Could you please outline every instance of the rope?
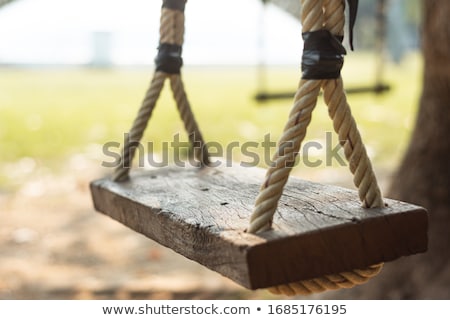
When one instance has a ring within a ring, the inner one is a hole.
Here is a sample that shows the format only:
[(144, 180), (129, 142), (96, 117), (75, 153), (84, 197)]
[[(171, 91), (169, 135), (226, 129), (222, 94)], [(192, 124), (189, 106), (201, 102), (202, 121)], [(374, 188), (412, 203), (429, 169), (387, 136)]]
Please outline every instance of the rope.
[(209, 160), (206, 143), (205, 145), (204, 140), (198, 126), (196, 122), (184, 89), (183, 83), (180, 76), (176, 75), (171, 75), (170, 82), (174, 98), (176, 101), (179, 112), (185, 126), (186, 131), (189, 133), (189, 140), (193, 146), (195, 158), (199, 160), (203, 165), (209, 164)]
[(308, 295), (314, 293), (320, 293), (329, 290), (346, 289), (354, 287), (354, 286), (363, 284), (370, 280), (371, 278), (376, 276), (381, 270), (383, 264), (377, 264), (364, 269), (356, 269), (350, 272), (344, 272), (334, 275), (327, 275), (309, 280), (306, 280), (278, 286), (267, 289), (274, 294), (281, 294), (289, 296), (300, 295)]
[(160, 23), (160, 43), (166, 43), (173, 44), (182, 45), (184, 41), (184, 24), (185, 16), (183, 12), (176, 10), (166, 8), (162, 8)]
[[(351, 114), (351, 110), (347, 100), (343, 86), (343, 79), (340, 77), (337, 79), (326, 80), (321, 84), (324, 91), (324, 99), (328, 107), (329, 114), (333, 122), (334, 129), (339, 136), (339, 140), (344, 149), (344, 153), (349, 163), (350, 170), (354, 176), (354, 183), (358, 190), (360, 199), (366, 208), (383, 207), (384, 203), (379, 187), (368, 156), (355, 121)], [(324, 10), (325, 22), (324, 27), (333, 34), (343, 36), (345, 21), (344, 6), (345, 2), (336, 0), (324, 0)]]
[[(129, 172), (136, 150), (136, 145), (140, 142), (164, 85), (165, 79), (170, 79), (171, 88), (182, 120), (189, 136), (189, 139), (194, 148), (194, 157), (204, 165), (209, 163), (207, 148), (190, 106), (181, 77), (180, 72), (166, 72), (156, 70), (154, 76), (130, 131), (123, 148), (120, 162), (113, 175), (112, 179), (118, 182), (127, 180), (129, 176)], [(160, 44), (169, 45), (180, 46), (180, 54), (184, 36), (184, 10), (180, 10), (164, 7), (166, 2), (165, 0), (161, 11)], [(179, 0), (180, 3), (185, 1)]]
[(113, 176), (113, 181), (123, 181), (127, 179), (133, 158), (134, 158), (136, 148), (133, 148), (141, 139), (146, 128), (160, 94), (164, 85), (165, 80), (167, 76), (164, 72), (156, 72), (149, 88), (146, 94), (141, 107), (134, 121), (131, 129), (123, 147), (120, 164), (116, 169)]
[[(255, 201), (255, 207), (250, 219), (248, 232), (254, 233), (270, 229), (275, 211), (290, 173), (294, 164), (311, 119), (312, 112), (316, 105), (320, 89), (324, 89), (324, 96), (334, 128), (338, 134), (351, 171), (354, 175), (354, 184), (358, 189), (359, 195), (364, 207), (380, 207), (384, 206), (383, 200), (374, 173), (346, 98), (341, 77), (337, 79), (317, 80), (310, 80), (302, 79), (294, 99), (294, 104), (272, 160), (274, 164), (267, 170), (265, 180)], [(336, 275), (327, 275), (309, 280), (280, 285), (269, 289), (272, 293), (290, 295), (315, 293), (342, 288), (349, 288), (367, 281), (381, 271), (382, 263), (365, 269), (342, 272)], [(304, 32), (311, 32), (326, 29), (336, 36), (342, 36), (345, 22), (344, 8), (345, 4), (344, 0), (301, 0), (302, 4), (301, 18)]]

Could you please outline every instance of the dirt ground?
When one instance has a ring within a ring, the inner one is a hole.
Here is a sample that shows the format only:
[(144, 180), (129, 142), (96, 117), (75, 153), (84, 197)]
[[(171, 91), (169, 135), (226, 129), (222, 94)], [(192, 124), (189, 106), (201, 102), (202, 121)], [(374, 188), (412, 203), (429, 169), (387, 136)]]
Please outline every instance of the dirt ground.
[[(226, 278), (161, 246), (145, 237), (132, 231), (107, 217), (93, 211), (88, 182), (105, 174), (99, 167), (98, 163), (81, 155), (74, 155), (67, 161), (67, 165), (57, 173), (50, 170), (39, 170), (39, 164), (25, 177), (15, 192), (0, 192), (0, 299), (268, 299), (278, 298), (262, 290), (253, 292), (242, 288)], [(352, 183), (350, 173), (344, 179), (344, 184)]]

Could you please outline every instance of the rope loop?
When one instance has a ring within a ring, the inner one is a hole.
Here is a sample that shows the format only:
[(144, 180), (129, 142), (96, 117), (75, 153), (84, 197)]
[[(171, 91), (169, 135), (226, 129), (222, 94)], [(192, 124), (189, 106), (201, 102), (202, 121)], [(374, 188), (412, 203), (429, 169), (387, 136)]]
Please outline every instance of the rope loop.
[(156, 70), (152, 81), (136, 117), (122, 149), (121, 159), (113, 175), (112, 179), (117, 182), (126, 181), (129, 177), (129, 172), (136, 150), (136, 146), (141, 140), (147, 126), (164, 85), (166, 79), (170, 80), (171, 87), (178, 109), (191, 143), (194, 148), (194, 155), (201, 165), (209, 164), (209, 157), (205, 143), (193, 113), (185, 91), (181, 76), (181, 69), (183, 62), (181, 55), (184, 33), (184, 12), (186, 0), (163, 0), (162, 10), (161, 8), (160, 42), (158, 50), (158, 54), (155, 60), (156, 66)]
[(344, 56), (347, 52), (342, 44), (343, 37), (332, 35), (330, 31), (326, 30), (316, 30), (318, 31), (304, 32), (302, 35), (304, 42), (304, 48), (302, 58), (302, 79), (335, 79), (339, 77), (344, 63)]

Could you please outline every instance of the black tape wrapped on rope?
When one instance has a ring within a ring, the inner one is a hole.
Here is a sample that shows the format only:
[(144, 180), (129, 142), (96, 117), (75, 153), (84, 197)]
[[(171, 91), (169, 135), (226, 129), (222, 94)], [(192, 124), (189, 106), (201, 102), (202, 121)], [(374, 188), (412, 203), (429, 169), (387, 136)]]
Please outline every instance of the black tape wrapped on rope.
[(180, 45), (161, 43), (158, 49), (158, 54), (155, 60), (156, 67), (156, 71), (159, 71), (171, 74), (180, 74), (180, 71), (183, 64), (183, 60), (181, 55), (182, 53), (182, 48)]
[[(302, 79), (312, 79), (316, 80), (323, 79), (335, 79), (340, 77), (340, 73), (344, 62), (344, 56), (347, 52), (342, 44), (343, 37), (334, 35), (327, 30), (320, 30), (316, 31), (303, 33), (304, 47), (302, 59)], [(353, 50), (353, 31), (356, 20), (359, 0), (347, 0), (349, 9), (349, 42), (351, 50)]]
[(302, 79), (313, 79), (317, 80), (322, 79), (335, 79), (340, 77), (340, 73), (343, 66), (346, 51), (342, 43), (343, 37), (335, 36), (331, 34), (328, 30), (320, 30), (312, 32), (306, 32), (302, 34), (304, 42), (304, 46), (302, 60)]

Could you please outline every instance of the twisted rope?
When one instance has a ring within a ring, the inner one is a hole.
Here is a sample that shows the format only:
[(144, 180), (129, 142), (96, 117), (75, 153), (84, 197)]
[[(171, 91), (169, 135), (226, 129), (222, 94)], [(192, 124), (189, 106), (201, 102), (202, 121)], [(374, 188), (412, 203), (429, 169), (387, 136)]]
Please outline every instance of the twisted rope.
[[(324, 100), (328, 107), (329, 114), (333, 122), (334, 129), (339, 136), (339, 140), (344, 149), (344, 153), (349, 163), (350, 170), (354, 176), (353, 181), (358, 190), (360, 200), (363, 202), (363, 206), (367, 208), (380, 207), (384, 207), (384, 202), (375, 175), (355, 121), (351, 113), (351, 110), (347, 100), (343, 86), (343, 81), (340, 76), (338, 79), (331, 79), (323, 81), (322, 86), (324, 93)], [(328, 0), (324, 0), (324, 10), (325, 22), (324, 27), (335, 35), (344, 36), (345, 17), (344, 10), (345, 1)]]
[[(338, 134), (351, 170), (354, 175), (354, 182), (359, 191), (359, 195), (364, 207), (380, 207), (384, 205), (378, 185), (368, 157), (345, 96), (341, 77), (330, 80), (308, 80), (302, 79), (294, 99), (294, 104), (279, 142), (277, 150), (273, 158), (273, 164), (267, 171), (265, 180), (255, 201), (255, 207), (251, 217), (248, 232), (254, 233), (270, 229), (275, 211), (290, 173), (294, 164), (311, 119), (311, 113), (316, 105), (319, 92), (323, 87), (325, 99), (335, 130)], [(272, 293), (290, 295), (315, 293), (342, 288), (350, 288), (356, 285), (365, 283), (372, 277), (378, 274), (382, 267), (382, 263), (363, 269), (358, 269), (333, 275), (327, 275), (312, 279), (276, 286), (269, 289)], [(302, 4), (301, 18), (304, 32), (310, 32), (325, 29), (336, 35), (342, 35), (345, 22), (344, 7), (344, 0), (301, 0)]]
[(161, 12), (160, 27), (160, 43), (164, 43), (182, 45), (184, 41), (184, 33), (185, 17), (184, 12), (177, 10), (170, 9), (166, 8), (162, 8)]
[(191, 109), (190, 105), (185, 92), (183, 83), (179, 75), (170, 75), (170, 82), (174, 98), (176, 102), (179, 112), (181, 118), (189, 135), (189, 140), (193, 146), (195, 158), (205, 165), (209, 164), (209, 159), (206, 145), (203, 138)]
[[(201, 133), (190, 106), (181, 78), (181, 74), (156, 71), (153, 78), (150, 86), (147, 92), (127, 138), (122, 151), (121, 160), (114, 173), (112, 179), (118, 182), (127, 180), (129, 176), (129, 172), (136, 150), (136, 145), (140, 142), (164, 85), (165, 80), (169, 78), (175, 101), (191, 142), (194, 148), (194, 157), (203, 164), (209, 164), (209, 159), (207, 149)], [(163, 7), (161, 11), (160, 44), (165, 44), (182, 46), (184, 37), (184, 12)]]
[(128, 179), (130, 167), (135, 154), (136, 145), (141, 139), (146, 128), (160, 94), (164, 85), (167, 74), (160, 72), (156, 72), (136, 117), (122, 150), (121, 160), (113, 175), (112, 179), (117, 182)]
[(343, 272), (333, 275), (327, 275), (309, 280), (300, 281), (283, 285), (279, 285), (268, 289), (272, 294), (281, 294), (289, 296), (300, 295), (308, 295), (314, 293), (320, 293), (329, 290), (334, 290), (354, 287), (354, 286), (363, 284), (370, 280), (371, 278), (376, 276), (381, 270), (383, 264), (377, 264), (364, 269), (356, 269), (350, 272)]
[(353, 175), (353, 181), (358, 190), (359, 197), (365, 208), (384, 207), (384, 202), (378, 184), (364, 145), (354, 119), (352, 115), (344, 92), (342, 78), (338, 79), (325, 81), (322, 86), (326, 103), (328, 106), (329, 114), (333, 122), (334, 129), (338, 135), (340, 143), (343, 147), (345, 156), (349, 163), (349, 168)]
[(272, 164), (267, 171), (265, 180), (256, 199), (250, 225), (246, 231), (252, 233), (270, 229), (273, 216), (277, 207), (279, 198), (281, 197), (284, 186), (287, 181), (294, 164), (304, 138), (306, 134), (306, 130), (311, 120), (311, 114), (316, 105), (321, 85), (321, 81), (313, 80), (301, 80), (299, 88), (296, 93), (294, 101), (294, 105), (289, 115), (289, 119), (285, 126), (284, 131), (279, 141), (277, 150), (272, 160)]

